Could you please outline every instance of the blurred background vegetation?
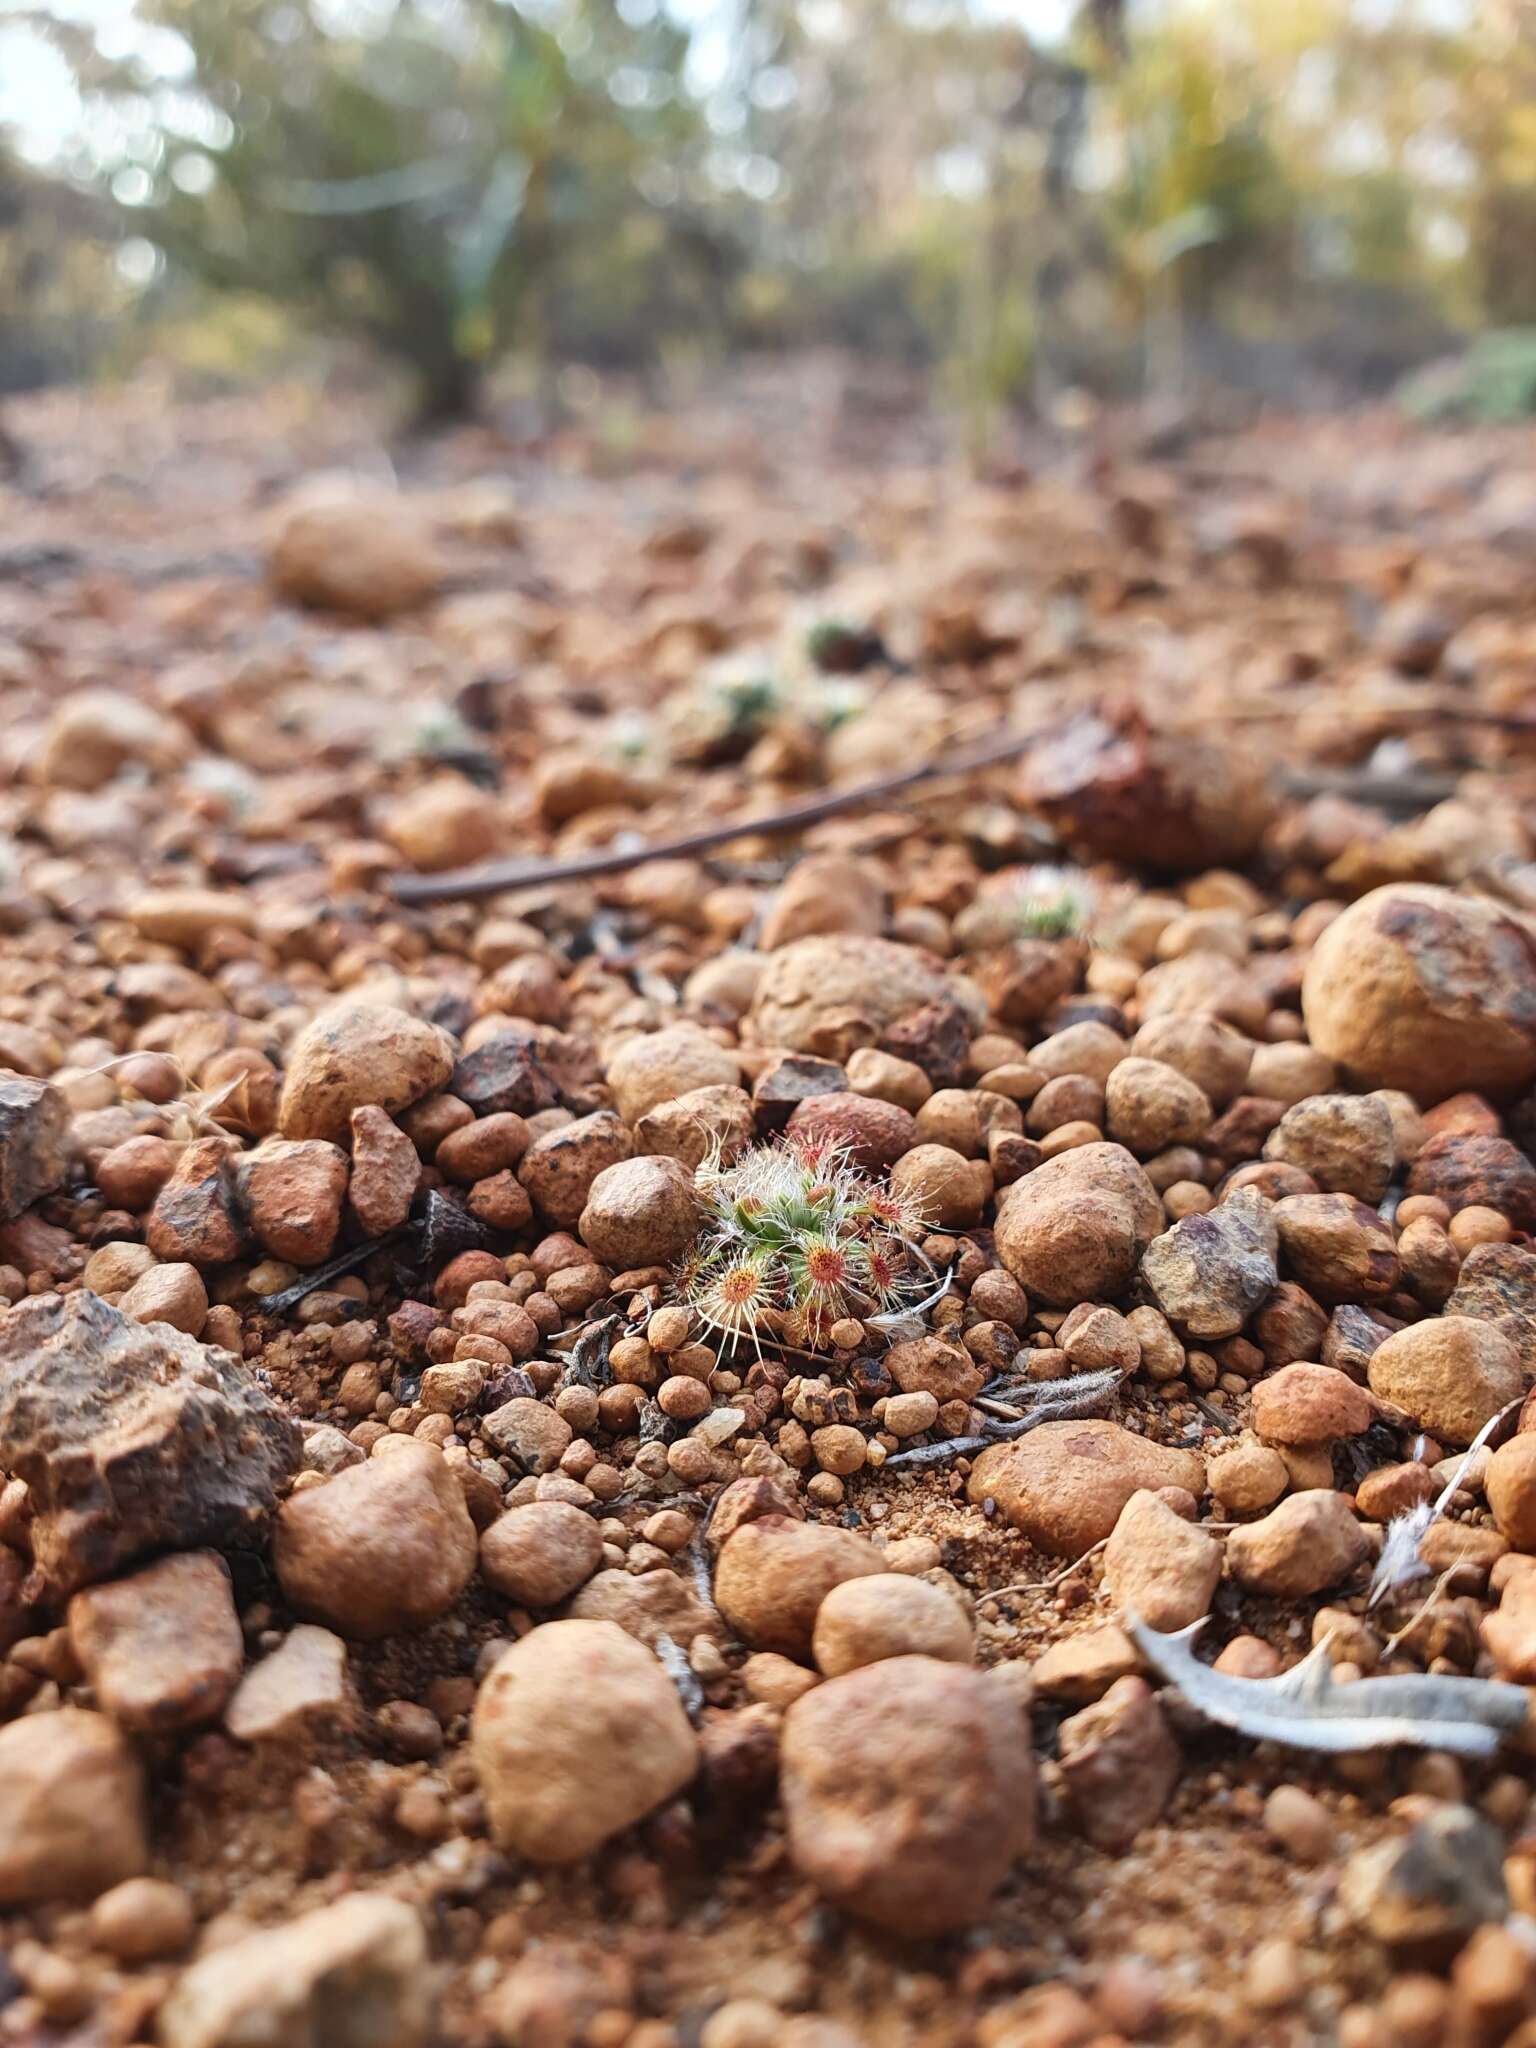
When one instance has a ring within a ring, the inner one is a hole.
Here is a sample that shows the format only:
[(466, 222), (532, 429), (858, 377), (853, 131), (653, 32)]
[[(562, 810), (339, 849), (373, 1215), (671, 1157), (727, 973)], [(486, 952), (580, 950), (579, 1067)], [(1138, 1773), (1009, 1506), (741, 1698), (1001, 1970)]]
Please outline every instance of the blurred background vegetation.
[(1398, 387), (1424, 413), (1512, 416), (1536, 406), (1536, 0), (806, 0), (22, 0), (0, 0), (0, 389), (124, 372), (150, 355), (201, 387), (317, 362), (339, 377), (366, 361), (390, 366), (422, 419), (454, 419), (493, 402), (500, 380), (548, 390), (574, 365), (646, 375), (748, 351), (829, 348), (928, 372), (980, 445), (1007, 408), (1052, 410), (1074, 394), (1181, 397), (1215, 385), (1295, 403), (1331, 402)]

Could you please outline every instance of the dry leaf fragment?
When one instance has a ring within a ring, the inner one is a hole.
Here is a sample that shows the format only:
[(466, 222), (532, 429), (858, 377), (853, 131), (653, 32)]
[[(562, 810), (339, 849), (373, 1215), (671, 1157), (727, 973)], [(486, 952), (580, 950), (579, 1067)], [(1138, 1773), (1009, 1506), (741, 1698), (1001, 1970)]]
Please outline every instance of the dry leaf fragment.
[(1198, 1662), (1190, 1646), (1203, 1623), (1166, 1635), (1126, 1613), (1126, 1630), (1157, 1673), (1208, 1719), (1249, 1736), (1306, 1749), (1339, 1753), (1404, 1745), (1475, 1757), (1492, 1757), (1503, 1738), (1525, 1726), (1529, 1704), (1525, 1688), (1497, 1681), (1418, 1674), (1340, 1682), (1334, 1679), (1325, 1639), (1292, 1669), (1266, 1680), (1238, 1678)]

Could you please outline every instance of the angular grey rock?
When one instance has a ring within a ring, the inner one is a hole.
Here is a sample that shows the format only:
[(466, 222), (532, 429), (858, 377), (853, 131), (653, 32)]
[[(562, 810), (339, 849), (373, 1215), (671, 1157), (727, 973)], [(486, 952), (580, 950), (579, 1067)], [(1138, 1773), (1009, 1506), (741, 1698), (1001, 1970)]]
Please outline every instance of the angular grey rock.
[(163, 2048), (423, 2048), (431, 2029), (433, 1991), (422, 1919), (413, 1906), (379, 1893), (360, 1893), (212, 1950), (184, 1971), (160, 2010), (157, 2036)]
[(1456, 1286), (1443, 1308), (1446, 1315), (1467, 1316), (1499, 1323), (1516, 1345), (1526, 1372), (1536, 1371), (1536, 1252), (1514, 1244), (1482, 1244), (1474, 1246), (1462, 1263)]
[(252, 1540), (300, 1458), (301, 1432), (239, 1359), (163, 1324), (141, 1325), (86, 1289), (64, 1297), (49, 1293), (21, 1303), (0, 1319), (0, 1468), (25, 1481), (31, 1493), (35, 1593), (60, 1597), (165, 1549), (235, 1548)]
[(16, 1218), (40, 1198), (61, 1186), (66, 1178), (68, 1107), (62, 1092), (47, 1082), (10, 1073), (0, 1073), (0, 1222)]
[(554, 1105), (558, 1098), (556, 1085), (525, 1038), (515, 1033), (503, 1033), (490, 1038), (456, 1062), (449, 1084), (450, 1092), (469, 1104), (480, 1116), (509, 1111), (528, 1117)]
[(346, 1643), (331, 1631), (311, 1624), (294, 1625), (278, 1648), (252, 1666), (241, 1680), (226, 1708), (223, 1725), (234, 1738), (251, 1744), (275, 1739), (293, 1746), (325, 1730), (345, 1728), (355, 1718), (349, 1685)]
[(1189, 1336), (1213, 1340), (1235, 1336), (1278, 1283), (1278, 1238), (1270, 1201), (1256, 1190), (1244, 1188), (1209, 1213), (1187, 1215), (1152, 1242), (1141, 1261), (1141, 1277), (1160, 1309)]
[(1504, 1920), (1509, 1905), (1503, 1873), (1503, 1842), (1497, 1830), (1471, 1807), (1449, 1804), (1440, 1806), (1407, 1833), (1359, 1850), (1347, 1863), (1340, 1886), (1338, 1899), (1346, 1914), (1377, 1939), (1394, 1948), (1415, 1949), (1426, 1944), (1458, 1945), (1480, 1925)]
[(1102, 1698), (1064, 1721), (1059, 1731), (1060, 1767), (1069, 1809), (1080, 1832), (1097, 1847), (1113, 1854), (1125, 1853), (1141, 1830), (1159, 1819), (1178, 1781), (1182, 1759), (1160, 1704), (1142, 1677), (1131, 1675), (1117, 1680)]

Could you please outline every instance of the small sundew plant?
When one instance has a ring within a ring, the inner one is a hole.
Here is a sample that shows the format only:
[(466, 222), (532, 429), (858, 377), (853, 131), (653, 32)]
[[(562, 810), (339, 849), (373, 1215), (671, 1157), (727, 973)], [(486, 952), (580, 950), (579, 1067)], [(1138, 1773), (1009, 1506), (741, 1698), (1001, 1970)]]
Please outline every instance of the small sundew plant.
[(1092, 883), (1072, 870), (1038, 865), (1024, 871), (1011, 918), (1016, 937), (1055, 940), (1071, 937), (1089, 939), (1091, 923), (1097, 907)]
[(760, 1345), (763, 1335), (791, 1324), (814, 1347), (841, 1317), (897, 1320), (915, 1310), (933, 1278), (931, 1266), (913, 1240), (925, 1221), (915, 1200), (859, 1171), (843, 1150), (827, 1144), (789, 1139), (753, 1148), (729, 1166), (715, 1152), (698, 1169), (695, 1182), (705, 1209), (706, 1225), (679, 1275), (679, 1293), (704, 1324), (726, 1338)]

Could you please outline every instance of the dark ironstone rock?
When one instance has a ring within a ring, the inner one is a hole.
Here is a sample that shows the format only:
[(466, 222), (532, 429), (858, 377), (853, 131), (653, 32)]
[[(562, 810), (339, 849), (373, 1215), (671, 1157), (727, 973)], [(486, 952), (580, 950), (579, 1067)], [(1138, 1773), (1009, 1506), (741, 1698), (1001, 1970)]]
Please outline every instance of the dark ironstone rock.
[(234, 1547), (252, 1540), (300, 1458), (301, 1431), (238, 1358), (165, 1325), (140, 1325), (86, 1289), (67, 1296), (44, 1294), (16, 1306), (0, 1322), (0, 1468), (27, 1483), (33, 1508), (34, 1596), (59, 1597), (163, 1550)]
[(0, 1075), (0, 1222), (17, 1217), (43, 1196), (59, 1188), (66, 1178), (68, 1109), (63, 1093), (47, 1082), (9, 1073)]

